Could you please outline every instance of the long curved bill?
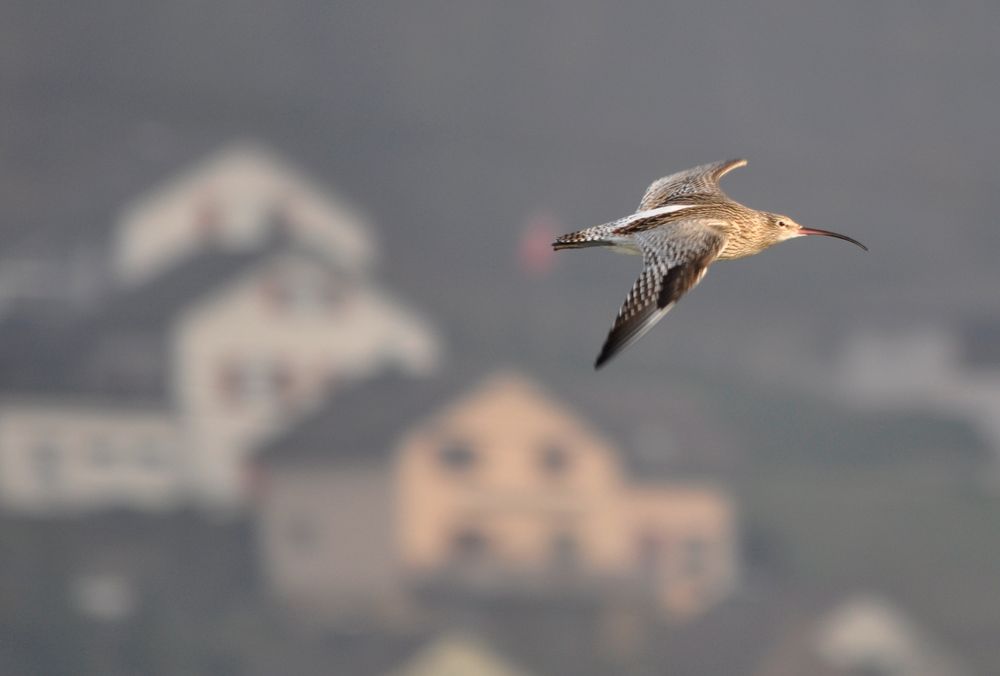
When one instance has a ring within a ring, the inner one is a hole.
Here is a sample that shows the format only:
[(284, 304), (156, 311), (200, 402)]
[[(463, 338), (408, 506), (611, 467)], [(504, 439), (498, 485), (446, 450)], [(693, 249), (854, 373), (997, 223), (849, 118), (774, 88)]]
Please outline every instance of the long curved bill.
[(861, 248), (866, 251), (868, 251), (867, 247), (858, 241), (848, 236), (833, 232), (819, 229), (800, 227), (798, 232), (803, 235), (811, 235), (826, 236), (836, 238), (847, 241)]

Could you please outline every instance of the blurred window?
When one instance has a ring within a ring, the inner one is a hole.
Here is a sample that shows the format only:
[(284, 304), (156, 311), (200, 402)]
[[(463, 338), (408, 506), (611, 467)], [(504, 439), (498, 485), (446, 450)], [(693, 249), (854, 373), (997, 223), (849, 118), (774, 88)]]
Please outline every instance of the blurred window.
[(282, 278), (279, 274), (269, 274), (261, 281), (261, 293), (268, 306), (279, 309), (284, 307), (287, 303), (287, 290)]
[(286, 363), (280, 362), (274, 362), (271, 366), (271, 375), (272, 385), (275, 393), (283, 402), (287, 402), (292, 396), (294, 379), (294, 375), (291, 369)]
[(481, 559), (488, 553), (489, 543), (481, 529), (475, 526), (466, 526), (455, 532), (452, 538), (451, 546), (453, 558), (456, 562), (462, 563)]
[(637, 568), (640, 574), (650, 577), (656, 577), (661, 574), (666, 560), (667, 548), (667, 541), (665, 536), (652, 530), (644, 530), (638, 535), (636, 543), (636, 556)]
[(304, 315), (314, 314), (326, 307), (336, 306), (342, 301), (344, 294), (342, 285), (333, 280), (327, 272), (313, 269), (298, 269), (291, 266), (273, 272), (264, 279), (262, 285), (262, 293), (270, 306), (277, 310), (297, 313)]
[(562, 570), (572, 569), (578, 566), (580, 558), (580, 550), (577, 538), (573, 534), (563, 531), (559, 531), (553, 536), (551, 542), (551, 548), (552, 562), (555, 567)]
[(284, 362), (260, 358), (239, 362), (230, 360), (221, 366), (218, 379), (221, 398), (230, 403), (242, 402), (273, 403), (278, 399), (286, 400), (291, 396), (294, 380), (294, 375), (290, 367)]
[(564, 446), (558, 443), (550, 443), (541, 449), (540, 460), (540, 465), (544, 473), (550, 477), (561, 477), (568, 473), (571, 463), (571, 454)]
[(457, 440), (452, 440), (441, 447), (439, 455), (441, 463), (447, 470), (457, 473), (463, 473), (469, 471), (476, 463), (478, 458), (474, 450), (468, 442)]
[(214, 198), (208, 196), (197, 206), (194, 217), (195, 229), (202, 243), (208, 245), (215, 245), (221, 240), (224, 225), (220, 206)]
[(350, 295), (342, 280), (335, 279), (331, 276), (328, 276), (323, 285), (322, 290), (325, 302), (328, 307), (338, 307)]
[(711, 552), (711, 544), (702, 536), (688, 536), (681, 542), (680, 557), (681, 555), (680, 568), (683, 575), (691, 577), (701, 576), (706, 572), (709, 566), (709, 556)]
[(326, 301), (325, 276), (315, 271), (297, 271), (287, 276), (289, 306), (293, 311), (305, 314), (317, 311), (323, 307)]
[(240, 372), (239, 365), (235, 362), (230, 360), (225, 362), (220, 365), (218, 375), (218, 386), (221, 398), (228, 403), (233, 403), (239, 399), (240, 391)]
[(267, 401), (273, 398), (275, 381), (273, 370), (270, 363), (262, 359), (255, 359), (245, 363), (240, 370), (240, 397), (246, 401)]
[(289, 241), (296, 236), (297, 229), (295, 223), (289, 212), (288, 204), (283, 199), (264, 207), (257, 222), (267, 236), (276, 241)]

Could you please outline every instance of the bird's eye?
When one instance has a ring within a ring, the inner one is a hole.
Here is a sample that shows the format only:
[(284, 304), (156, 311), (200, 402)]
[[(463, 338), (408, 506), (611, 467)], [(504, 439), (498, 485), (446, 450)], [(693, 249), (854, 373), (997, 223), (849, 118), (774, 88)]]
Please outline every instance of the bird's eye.
[(788, 223), (782, 220), (779, 220), (777, 224), (781, 227), (788, 227)]

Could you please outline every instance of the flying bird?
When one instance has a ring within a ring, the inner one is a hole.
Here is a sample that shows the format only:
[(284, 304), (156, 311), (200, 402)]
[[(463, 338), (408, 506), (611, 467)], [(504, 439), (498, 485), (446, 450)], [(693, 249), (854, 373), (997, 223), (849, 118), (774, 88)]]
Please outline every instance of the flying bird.
[(641, 255), (644, 259), (642, 272), (626, 297), (595, 363), (595, 368), (600, 368), (610, 359), (642, 336), (672, 308), (680, 297), (699, 283), (713, 262), (740, 258), (756, 254), (782, 241), (806, 235), (819, 235), (847, 240), (867, 251), (867, 247), (851, 237), (833, 232), (801, 226), (787, 216), (751, 209), (729, 198), (719, 187), (719, 180), (729, 172), (747, 164), (746, 159), (733, 159), (696, 167), (660, 178), (648, 187), (635, 213), (617, 220), (560, 236), (552, 243), (555, 250), (595, 247), (606, 247), (618, 252)]

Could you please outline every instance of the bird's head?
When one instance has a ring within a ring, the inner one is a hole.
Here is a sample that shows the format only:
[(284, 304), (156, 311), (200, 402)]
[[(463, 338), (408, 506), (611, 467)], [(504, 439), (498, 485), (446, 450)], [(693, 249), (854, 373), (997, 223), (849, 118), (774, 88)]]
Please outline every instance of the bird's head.
[(793, 238), (810, 235), (833, 237), (847, 241), (867, 251), (867, 247), (858, 241), (848, 236), (830, 231), (804, 227), (800, 225), (786, 215), (767, 213), (767, 230), (773, 244)]

